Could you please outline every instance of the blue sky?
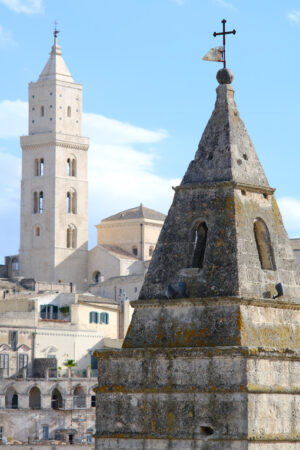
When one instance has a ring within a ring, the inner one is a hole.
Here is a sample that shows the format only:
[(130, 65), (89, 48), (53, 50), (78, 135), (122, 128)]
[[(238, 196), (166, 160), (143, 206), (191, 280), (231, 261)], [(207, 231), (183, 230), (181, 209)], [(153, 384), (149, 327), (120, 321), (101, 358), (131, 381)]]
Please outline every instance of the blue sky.
[(4, 255), (17, 253), (19, 245), (19, 199), (21, 156), (18, 135), (27, 133), (27, 86), (29, 81), (36, 81), (47, 60), (53, 40), (53, 23), (56, 18), (60, 30), (59, 39), (65, 61), (75, 80), (84, 86), (84, 113), (83, 134), (91, 137), (89, 180), (89, 210), (90, 248), (96, 243), (95, 224), (105, 217), (143, 202), (147, 206), (166, 212), (172, 200), (172, 186), (179, 182), (196, 150), (198, 142), (214, 106), (216, 82), (215, 75), (221, 64), (202, 61), (202, 56), (212, 47), (221, 44), (221, 40), (212, 36), (213, 31), (221, 31), (221, 19), (226, 18), (230, 29), (236, 28), (237, 34), (228, 38), (227, 53), (228, 66), (233, 70), (237, 105), (272, 186), (277, 188), (277, 196), (290, 238), (300, 236), (299, 134), (300, 114), (299, 54), (300, 50), (300, 2), (294, 0), (5, 0), (0, 0), (0, 44), (1, 66), (0, 105), (0, 263)]

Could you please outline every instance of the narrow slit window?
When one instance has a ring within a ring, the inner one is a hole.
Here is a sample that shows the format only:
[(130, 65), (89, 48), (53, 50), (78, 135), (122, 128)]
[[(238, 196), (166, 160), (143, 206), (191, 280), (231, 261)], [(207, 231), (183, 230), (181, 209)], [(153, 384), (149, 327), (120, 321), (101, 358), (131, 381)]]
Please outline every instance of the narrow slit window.
[(259, 257), (261, 268), (265, 270), (276, 270), (274, 255), (269, 232), (266, 225), (262, 219), (256, 219), (254, 223), (254, 231), (255, 239)]
[(71, 230), (69, 226), (67, 230), (66, 240), (67, 248), (70, 248), (71, 246)]
[(77, 235), (76, 231), (77, 231), (74, 227), (71, 231), (71, 238), (72, 244), (72, 248), (76, 248), (77, 244)]
[(71, 196), (70, 192), (67, 192), (66, 201), (66, 212), (69, 213), (71, 212)]
[(195, 225), (192, 231), (192, 267), (195, 268), (199, 268), (199, 269), (203, 268), (203, 264), (205, 253), (207, 239), (207, 235), (208, 229), (206, 223), (202, 222)]
[(41, 227), (37, 226), (35, 232), (35, 234), (38, 238), (40, 235), (40, 228)]
[(40, 160), (36, 159), (34, 161), (34, 175), (37, 176), (39, 175), (39, 161)]
[(39, 194), (39, 213), (42, 214), (44, 209), (44, 198), (42, 190)]
[(73, 214), (76, 214), (77, 210), (76, 192), (74, 192), (72, 193), (71, 202), (71, 210)]
[(44, 175), (44, 159), (42, 158), (40, 159), (39, 168), (39, 175), (42, 176)]
[(71, 117), (71, 106), (68, 106), (67, 109), (67, 116), (70, 117)]
[(41, 116), (44, 117), (44, 106), (41, 106)]
[(33, 197), (33, 212), (36, 214), (38, 211), (38, 196), (37, 192), (34, 192)]
[(69, 157), (67, 160), (66, 170), (67, 176), (71, 176), (71, 161)]
[(72, 174), (71, 172), (72, 176), (74, 176), (75, 178), (76, 174), (76, 161), (74, 158), (72, 161)]

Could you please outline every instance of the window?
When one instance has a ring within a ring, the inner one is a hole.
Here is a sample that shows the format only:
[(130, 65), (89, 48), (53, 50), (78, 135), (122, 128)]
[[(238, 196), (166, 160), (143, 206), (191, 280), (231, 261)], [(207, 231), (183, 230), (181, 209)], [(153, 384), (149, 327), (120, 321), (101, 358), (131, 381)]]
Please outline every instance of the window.
[(36, 226), (35, 231), (35, 236), (39, 237), (40, 235), (40, 227), (38, 226)]
[(16, 391), (13, 386), (10, 386), (7, 390), (5, 396), (5, 407), (11, 409), (18, 409), (18, 395)]
[(58, 306), (56, 305), (49, 304), (47, 305), (41, 305), (40, 308), (40, 316), (42, 319), (46, 319), (57, 320), (58, 318)]
[(49, 440), (49, 426), (47, 425), (43, 425), (42, 430), (42, 440)]
[(28, 355), (26, 354), (19, 354), (18, 363), (19, 370), (24, 369), (22, 368), (27, 368), (28, 366)]
[(96, 395), (92, 395), (91, 398), (91, 407), (96, 407)]
[(93, 371), (98, 369), (98, 360), (95, 356), (94, 357), (92, 353), (91, 355), (91, 370)]
[(71, 106), (68, 106), (67, 109), (67, 116), (70, 117), (71, 117)]
[(9, 341), (12, 351), (16, 351), (17, 350), (18, 340), (18, 332), (16, 331), (9, 331)]
[(91, 313), (90, 311), (90, 318), (89, 322), (92, 323), (98, 323), (98, 312), (96, 312), (92, 311)]
[(1, 355), (0, 353), (0, 368), (3, 369), (4, 374), (7, 376), (9, 375), (9, 354), (2, 353)]
[(32, 387), (29, 393), (29, 408), (34, 409), (41, 409), (41, 393), (38, 387), (34, 386), (35, 387)]
[(100, 324), (108, 324), (109, 322), (109, 314), (107, 313), (100, 313)]
[(84, 408), (86, 408), (86, 397), (83, 389), (81, 386), (77, 386), (74, 390), (73, 397), (73, 407), (77, 409)]
[(71, 213), (76, 214), (77, 205), (77, 201), (76, 192), (72, 191), (74, 192), (67, 192), (66, 201), (66, 209), (67, 213)]
[(76, 161), (74, 158), (72, 161), (72, 176), (76, 176)]
[(37, 176), (39, 175), (39, 159), (35, 159), (34, 162), (34, 175)]
[(194, 227), (192, 231), (192, 267), (201, 269), (203, 266), (203, 262), (205, 253), (207, 237), (207, 233), (208, 229), (204, 221), (201, 224), (197, 223)]
[(34, 192), (33, 197), (33, 212), (36, 214), (38, 211), (38, 196), (37, 192)]
[(138, 250), (136, 246), (134, 246), (133, 245), (132, 250), (133, 255), (137, 256), (138, 254)]
[(51, 405), (52, 409), (56, 409), (54, 410), (61, 409), (63, 406), (63, 401), (62, 396), (60, 392), (56, 387), (52, 392), (51, 401)]
[(3, 428), (4, 427), (0, 426), (0, 438), (1, 442), (3, 438)]
[(52, 358), (55, 359), (56, 357), (56, 355), (54, 354), (49, 354), (48, 353), (47, 358), (51, 358), (50, 359)]
[(99, 283), (101, 280), (101, 272), (99, 271), (95, 271), (93, 275), (93, 280), (95, 283)]
[(43, 118), (44, 114), (44, 106), (41, 106), (41, 115)]
[(44, 200), (43, 193), (42, 190), (39, 194), (39, 213), (42, 214), (44, 209)]
[(71, 231), (70, 227), (68, 227), (67, 232), (67, 239), (66, 237), (67, 244), (67, 248), (70, 248), (71, 246)]
[(67, 248), (76, 248), (77, 246), (77, 229), (73, 225), (69, 225), (68, 229), (67, 227), (66, 240)]
[(42, 158), (40, 159), (39, 168), (39, 175), (42, 176), (44, 175), (44, 159)]
[(66, 170), (67, 176), (71, 176), (71, 162), (70, 158), (67, 159), (67, 163)]
[(154, 248), (155, 247), (151, 246), (149, 248), (149, 256), (151, 257), (153, 254)]
[(71, 233), (71, 240), (72, 248), (76, 248), (77, 244), (77, 232), (75, 228), (72, 228)]
[(265, 270), (276, 270), (275, 260), (274, 259), (273, 249), (270, 238), (269, 232), (267, 227), (263, 220), (258, 218), (254, 223), (254, 232), (261, 268)]

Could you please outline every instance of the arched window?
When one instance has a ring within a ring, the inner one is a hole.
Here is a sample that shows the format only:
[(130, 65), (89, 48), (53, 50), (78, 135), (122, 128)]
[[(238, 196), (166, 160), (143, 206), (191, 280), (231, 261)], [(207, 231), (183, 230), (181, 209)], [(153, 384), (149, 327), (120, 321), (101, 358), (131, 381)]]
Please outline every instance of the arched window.
[(137, 256), (138, 254), (138, 249), (135, 245), (134, 247), (133, 245), (132, 250), (133, 255)]
[(71, 234), (71, 238), (72, 248), (76, 248), (77, 246), (77, 231), (75, 227), (73, 229), (72, 227)]
[(71, 193), (69, 192), (67, 192), (66, 201), (66, 212), (69, 213), (71, 212)]
[(82, 387), (81, 386), (77, 386), (74, 390), (73, 397), (73, 407), (77, 409), (84, 408), (86, 408), (86, 398), (85, 393)]
[(71, 159), (69, 158), (67, 159), (66, 172), (67, 176), (71, 176)]
[(71, 229), (69, 226), (67, 229), (67, 235), (66, 240), (67, 248), (70, 248), (71, 246)]
[(14, 388), (12, 386), (7, 389), (5, 397), (5, 407), (11, 409), (18, 409), (18, 395)]
[(76, 214), (77, 210), (77, 199), (76, 192), (72, 192), (71, 205), (72, 205), (71, 210), (73, 214)]
[(13, 257), (11, 261), (12, 268), (12, 272), (13, 270), (14, 272), (19, 270), (19, 264), (18, 257)]
[(151, 257), (153, 255), (154, 247), (155, 246), (150, 246), (149, 249), (149, 256)]
[(76, 160), (74, 159), (72, 159), (72, 176), (76, 176)]
[(41, 106), (41, 115), (43, 118), (44, 114), (44, 106)]
[(208, 229), (205, 221), (200, 223), (196, 223), (192, 231), (192, 267), (201, 269), (203, 266), (204, 257), (205, 253), (207, 237), (207, 233)]
[(43, 193), (42, 190), (39, 194), (39, 213), (42, 214), (44, 209), (44, 200)]
[(263, 220), (258, 218), (254, 223), (254, 232), (257, 248), (261, 266), (262, 269), (267, 270), (276, 270), (276, 266), (275, 263), (273, 250), (268, 229), (266, 225)]
[(70, 117), (71, 117), (71, 106), (68, 106), (67, 109), (67, 116)]
[(54, 410), (61, 409), (63, 406), (63, 401), (62, 396), (60, 392), (56, 387), (52, 392), (51, 399), (51, 405), (52, 409), (56, 409)]
[(37, 192), (34, 192), (33, 197), (33, 212), (36, 214), (38, 211), (38, 196)]
[(42, 158), (40, 159), (39, 168), (39, 175), (42, 176), (44, 175), (44, 159)]
[(29, 394), (29, 408), (34, 409), (41, 409), (41, 393), (38, 387), (34, 386), (30, 391)]
[(34, 175), (37, 176), (39, 175), (39, 160), (36, 158), (34, 161)]
[(109, 314), (107, 313), (102, 312), (101, 314), (100, 312), (100, 324), (109, 324)]

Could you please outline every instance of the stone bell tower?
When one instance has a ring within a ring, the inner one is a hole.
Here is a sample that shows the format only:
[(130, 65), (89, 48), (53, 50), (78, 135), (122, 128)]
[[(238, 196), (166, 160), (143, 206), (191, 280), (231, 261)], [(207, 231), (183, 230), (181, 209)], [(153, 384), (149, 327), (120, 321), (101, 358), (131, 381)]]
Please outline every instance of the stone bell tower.
[(99, 366), (96, 449), (207, 450), (263, 450), (291, 450), (300, 446), (300, 296), (299, 273), (275, 198), (235, 104), (231, 72), (225, 68), (218, 72), (219, 83), (215, 108), (204, 132), (194, 159), (190, 164), (180, 186), (176, 188), (173, 202), (163, 227), (138, 301), (132, 302), (135, 310), (123, 347), (120, 351), (98, 352)]
[(89, 145), (89, 139), (81, 136), (82, 108), (82, 85), (75, 83), (63, 59), (57, 40), (57, 30), (54, 34), (54, 43), (48, 60), (37, 82), (29, 83), (29, 135), (21, 137), (22, 158), (21, 216), (20, 271), (22, 276), (48, 282), (74, 282), (79, 289), (85, 289), (87, 275), (88, 241), (88, 197), (87, 174), (87, 153)]

